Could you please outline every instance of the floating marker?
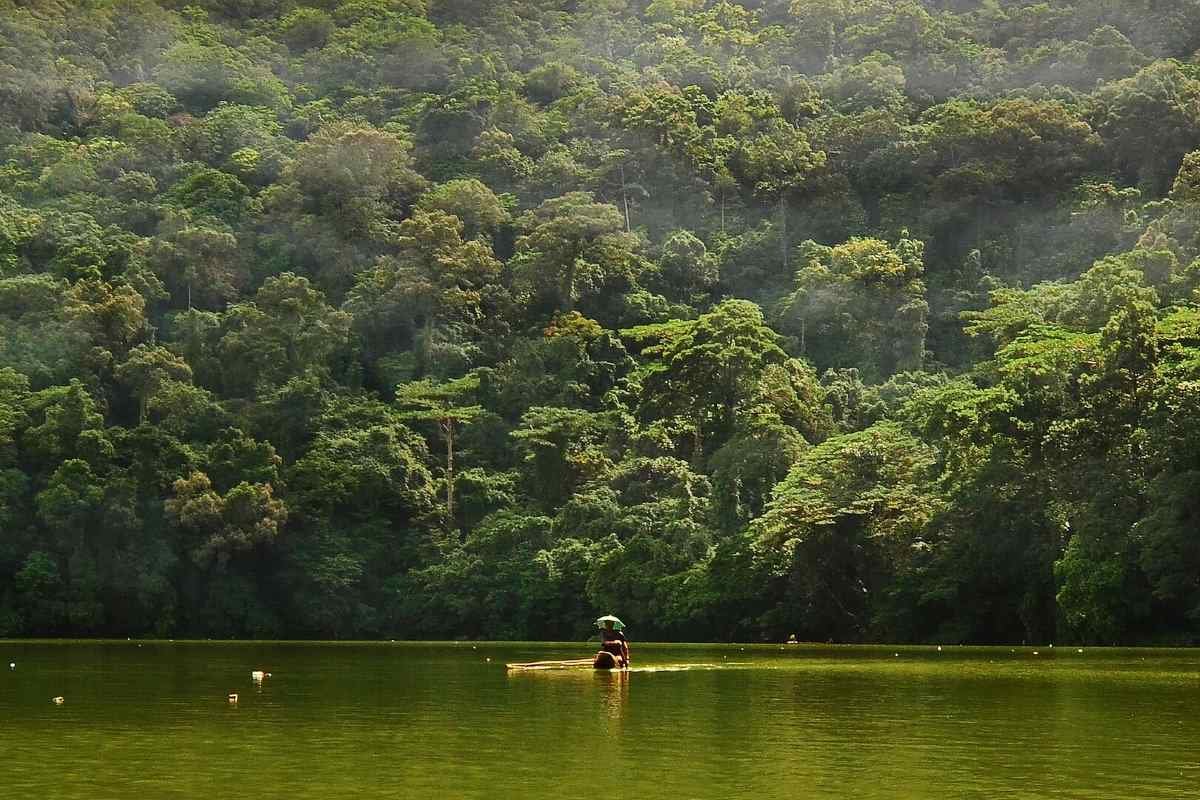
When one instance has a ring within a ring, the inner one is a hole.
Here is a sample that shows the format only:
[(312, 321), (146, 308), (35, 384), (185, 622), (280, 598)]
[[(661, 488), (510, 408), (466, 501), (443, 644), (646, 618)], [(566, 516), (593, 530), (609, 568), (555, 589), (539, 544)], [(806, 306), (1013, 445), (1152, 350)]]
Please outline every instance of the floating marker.
[(237, 693), (230, 693), (227, 699), (230, 704), (236, 704), (239, 697)]
[(65, 703), (65, 698), (61, 696), (57, 696), (52, 698), (52, 702), (56, 705), (61, 705)]

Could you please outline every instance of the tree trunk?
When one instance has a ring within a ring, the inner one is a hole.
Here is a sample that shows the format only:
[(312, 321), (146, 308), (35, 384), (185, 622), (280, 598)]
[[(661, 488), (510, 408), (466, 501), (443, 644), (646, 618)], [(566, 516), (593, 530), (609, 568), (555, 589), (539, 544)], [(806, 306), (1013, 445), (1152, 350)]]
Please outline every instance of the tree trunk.
[(454, 418), (447, 417), (442, 420), (442, 429), (446, 444), (446, 496), (447, 516), (450, 526), (454, 528), (454, 495), (455, 473), (454, 450)]
[(784, 271), (786, 274), (789, 269), (789, 255), (790, 245), (788, 231), (786, 204), (783, 193), (779, 198), (780, 230), (780, 237), (781, 251)]
[(859, 197), (864, 209), (867, 227), (872, 230), (877, 230), (880, 225), (882, 213), (878, 194), (872, 193), (859, 193)]
[(623, 200), (626, 229), (626, 233), (631, 233), (631, 226), (629, 204), (624, 166), (622, 162), (620, 166), (622, 196)]
[(427, 375), (431, 373), (433, 319), (431, 313), (427, 313), (424, 320), (423, 331), (423, 340), (421, 345), (422, 361), (422, 371)]
[(560, 290), (560, 294), (559, 311), (568, 312), (574, 310), (574, 291), (575, 279), (577, 268), (577, 259), (573, 259), (565, 268), (565, 272)]

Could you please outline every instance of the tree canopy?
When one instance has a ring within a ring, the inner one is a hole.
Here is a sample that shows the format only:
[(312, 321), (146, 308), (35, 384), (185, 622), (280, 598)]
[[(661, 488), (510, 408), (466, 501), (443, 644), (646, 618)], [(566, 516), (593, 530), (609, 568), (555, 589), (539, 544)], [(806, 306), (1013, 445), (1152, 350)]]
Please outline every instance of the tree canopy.
[(101, 0), (78, 3), (0, 1), (0, 635), (576, 638), (597, 614), (618, 611), (641, 637), (820, 641), (1196, 643), (1200, 638), (1200, 76), (1200, 4), (1082, 0), (602, 0), (269, 0)]

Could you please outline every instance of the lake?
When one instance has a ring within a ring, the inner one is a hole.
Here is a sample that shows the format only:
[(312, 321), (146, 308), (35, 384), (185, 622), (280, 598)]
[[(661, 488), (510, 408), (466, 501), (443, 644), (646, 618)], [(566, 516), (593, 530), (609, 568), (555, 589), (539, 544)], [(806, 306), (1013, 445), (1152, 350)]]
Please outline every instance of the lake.
[[(1175, 798), (1196, 796), (1200, 784), (1200, 651), (1051, 648), (927, 648), (644, 645), (634, 642), (634, 669), (627, 674), (580, 671), (507, 674), (504, 662), (589, 656), (595, 648), (586, 644), (358, 643), (0, 642), (0, 792), (10, 798), (289, 798), (707, 798)], [(262, 668), (273, 674), (256, 687), (249, 672)]]

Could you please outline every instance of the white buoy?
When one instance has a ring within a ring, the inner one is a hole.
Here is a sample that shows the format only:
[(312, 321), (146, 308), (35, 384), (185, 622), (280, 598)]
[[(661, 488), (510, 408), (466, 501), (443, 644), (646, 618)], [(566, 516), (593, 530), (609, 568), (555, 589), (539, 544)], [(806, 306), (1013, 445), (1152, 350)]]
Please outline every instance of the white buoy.
[(942, 652), (943, 647), (940, 645), (937, 646), (937, 651), (940, 652)]
[(239, 697), (237, 693), (230, 693), (227, 699), (230, 704), (236, 704)]
[(15, 662), (10, 662), (9, 667), (10, 670), (15, 670), (16, 665)]
[(271, 673), (260, 670), (255, 670), (251, 672), (251, 677), (253, 681), (261, 682), (265, 678), (271, 677)]
[(1080, 648), (1076, 650), (1078, 654), (1081, 654), (1085, 651), (1081, 648)]
[(1035, 656), (1039, 655), (1039, 651), (1035, 650), (1033, 652), (1034, 657)]
[(56, 705), (61, 705), (65, 703), (65, 698), (61, 696), (57, 696), (52, 698), (52, 702)]

